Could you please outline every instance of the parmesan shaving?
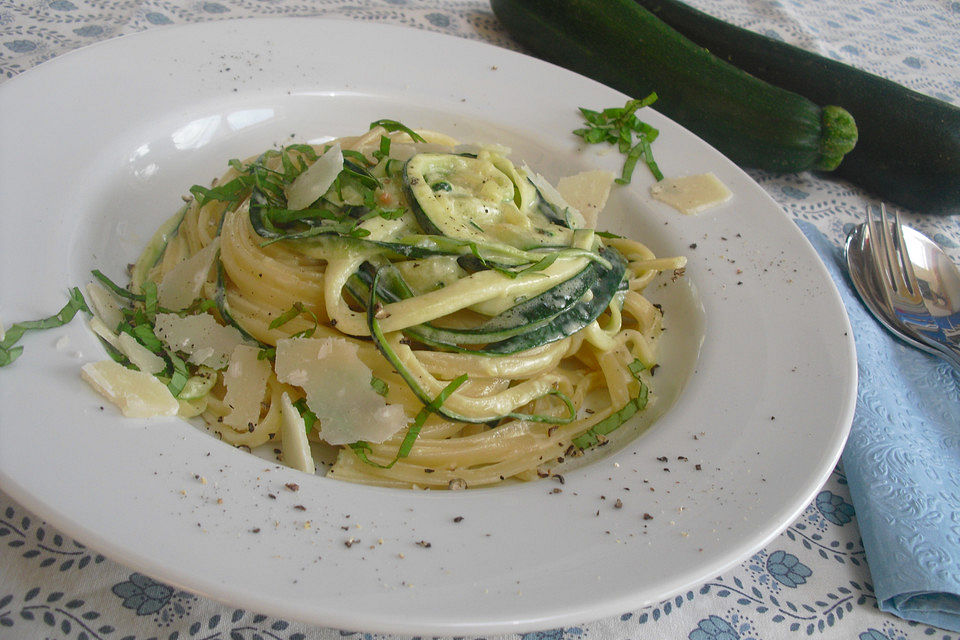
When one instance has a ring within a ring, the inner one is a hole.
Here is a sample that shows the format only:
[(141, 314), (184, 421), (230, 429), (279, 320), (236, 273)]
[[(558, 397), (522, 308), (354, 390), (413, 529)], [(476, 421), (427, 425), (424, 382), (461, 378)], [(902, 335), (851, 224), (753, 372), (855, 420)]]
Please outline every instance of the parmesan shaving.
[(331, 186), (343, 168), (343, 157), (339, 143), (329, 149), (304, 171), (284, 190), (286, 195), (288, 208), (292, 210), (301, 210), (307, 207), (323, 195)]
[(88, 284), (86, 288), (87, 298), (94, 314), (98, 318), (108, 327), (111, 332), (115, 331), (123, 320), (123, 316), (121, 306), (114, 295), (98, 282), (94, 281)]
[(138, 369), (146, 373), (154, 374), (164, 370), (166, 368), (166, 364), (164, 360), (139, 343), (134, 337), (124, 331), (117, 336), (117, 345), (120, 350), (130, 361)]
[(390, 405), (371, 387), (372, 371), (359, 359), (357, 343), (341, 338), (292, 338), (278, 340), (276, 351), (276, 372), (279, 380), (300, 387), (304, 390), (308, 407), (319, 417), (320, 438), (333, 445), (342, 445), (362, 440), (373, 443), (383, 442), (408, 425), (409, 419), (400, 405)]
[(116, 349), (121, 350), (117, 335), (110, 330), (98, 316), (95, 315), (90, 317), (89, 324), (90, 328), (100, 337), (106, 342)]
[(226, 388), (224, 403), (230, 408), (230, 412), (223, 417), (223, 423), (240, 432), (253, 431), (260, 420), (261, 405), (266, 393), (267, 382), (271, 372), (269, 361), (258, 359), (259, 349), (248, 345), (238, 345), (232, 352), (223, 380)]
[(309, 474), (314, 474), (316, 470), (314, 462), (307, 437), (305, 422), (299, 411), (293, 405), (288, 394), (284, 392), (281, 397), (281, 441), (283, 460), (286, 465)]
[(158, 287), (158, 301), (161, 307), (176, 311), (185, 309), (195, 300), (200, 297), (204, 283), (208, 280), (209, 274), (218, 253), (221, 239), (217, 236), (211, 243), (186, 260), (178, 264), (164, 276)]
[(120, 408), (121, 412), (127, 417), (140, 418), (176, 415), (179, 409), (179, 403), (169, 390), (159, 379), (148, 373), (128, 369), (119, 363), (109, 360), (85, 364), (81, 369), (81, 377), (98, 392)]
[(208, 366), (214, 369), (220, 370), (226, 367), (231, 354), (237, 346), (244, 342), (243, 337), (236, 328), (218, 324), (213, 316), (206, 313), (181, 317), (177, 314), (161, 313), (156, 315), (154, 331), (158, 338), (173, 350), (189, 354), (189, 361), (195, 364)]
[(567, 200), (558, 189), (554, 188), (546, 178), (524, 165), (523, 169), (531, 183), (532, 182), (545, 199), (565, 213), (569, 219), (570, 226), (575, 229), (583, 228), (587, 226), (585, 217), (580, 209), (575, 205)]
[(650, 192), (653, 197), (673, 207), (682, 213), (688, 215), (692, 215), (721, 204), (729, 200), (732, 196), (732, 192), (712, 173), (707, 173), (666, 179), (651, 185)]
[(582, 214), (587, 228), (596, 228), (599, 213), (605, 207), (615, 176), (609, 171), (596, 170), (579, 173), (575, 175), (563, 178), (557, 183), (557, 190), (563, 198)]

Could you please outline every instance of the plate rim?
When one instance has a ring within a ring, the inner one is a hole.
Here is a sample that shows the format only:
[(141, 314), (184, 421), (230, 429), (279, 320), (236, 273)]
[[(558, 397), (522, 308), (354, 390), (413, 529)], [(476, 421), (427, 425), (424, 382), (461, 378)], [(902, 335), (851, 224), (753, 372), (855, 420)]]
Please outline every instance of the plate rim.
[[(219, 21), (171, 26), (98, 42), (59, 56), (0, 84), (0, 103), (27, 80), (20, 79), (52, 75), (61, 67), (81, 64), (91, 51), (112, 48), (122, 50), (131, 42), (172, 38), (171, 33), (210, 32), (256, 29), (258, 25), (313, 22), (334, 23), (347, 29), (370, 28), (413, 34), (430, 34), (427, 39), (443, 40), (453, 47), (463, 45), (474, 50), (496, 51), (498, 56), (528, 58), (529, 64), (546, 65), (527, 56), (486, 43), (433, 32), (386, 25), (375, 25), (325, 18), (299, 18), (277, 17), (232, 21)], [(457, 633), (472, 632), (483, 633), (534, 630), (582, 621), (587, 610), (592, 618), (615, 614), (637, 606), (636, 602), (626, 603), (630, 596), (622, 596), (582, 609), (571, 610), (567, 615), (557, 612), (547, 615), (533, 615), (522, 621), (476, 619), (467, 625), (450, 622), (403, 622), (373, 621), (365, 630), (400, 633)], [(0, 487), (21, 504), (63, 531), (80, 539), (94, 548), (110, 549), (113, 557), (136, 564), (142, 562), (144, 553), (131, 555), (130, 551), (105, 538), (95, 529), (65, 518), (61, 513), (53, 512), (0, 465)], [(790, 517), (779, 517), (781, 521), (775, 529), (768, 529), (761, 540), (754, 539), (750, 553), (762, 548), (800, 514), (836, 464), (852, 421), (856, 387), (856, 361), (851, 340), (848, 345), (847, 370), (843, 376), (848, 387), (847, 404), (840, 412), (839, 421), (846, 424), (834, 432), (828, 455), (829, 464), (821, 463), (806, 500), (798, 500), (785, 511)], [(278, 615), (326, 626), (332, 623), (343, 628), (354, 628), (349, 623), (357, 620), (356, 614), (345, 613), (339, 620), (320, 620), (294, 605), (286, 608), (273, 601), (270, 608)], [(210, 580), (198, 590), (223, 602), (238, 602), (249, 608), (257, 608), (257, 600), (248, 594), (237, 596), (229, 587)], [(821, 279), (825, 279), (846, 324), (843, 329), (852, 335), (843, 305), (826, 269), (808, 244), (808, 255), (819, 268)], [(198, 592), (196, 581), (184, 580), (184, 573), (167, 570), (154, 575), (166, 575), (189, 590)], [(753, 183), (756, 189), (785, 220), (790, 220), (762, 188)], [(746, 555), (739, 552), (721, 562), (724, 569), (743, 559)], [(673, 586), (670, 593), (675, 593), (697, 582), (699, 577)], [(719, 563), (713, 563), (703, 577), (717, 571)], [(802, 238), (801, 232), (792, 225), (797, 235)], [(611, 95), (623, 95), (608, 89)]]

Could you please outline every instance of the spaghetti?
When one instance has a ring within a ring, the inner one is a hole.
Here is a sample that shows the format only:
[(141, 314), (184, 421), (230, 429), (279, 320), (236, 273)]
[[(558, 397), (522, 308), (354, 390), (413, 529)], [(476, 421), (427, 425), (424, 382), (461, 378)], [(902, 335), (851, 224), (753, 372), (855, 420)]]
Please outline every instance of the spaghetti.
[[(193, 187), (191, 200), (159, 231), (134, 268), (128, 291), (103, 278), (94, 298), (97, 328), (115, 359), (129, 370), (147, 373), (167, 387), (179, 416), (202, 416), (209, 428), (227, 443), (252, 449), (266, 444), (280, 448), (282, 462), (312, 473), (316, 456), (334, 451), (328, 476), (348, 481), (398, 487), (461, 488), (543, 477), (558, 460), (598, 444), (649, 402), (649, 371), (655, 364), (662, 313), (642, 293), (659, 272), (683, 269), (684, 258), (658, 258), (641, 242), (594, 231), (591, 212), (603, 206), (612, 176), (596, 172), (571, 181), (575, 186), (559, 191), (527, 167), (515, 165), (501, 147), (464, 148), (442, 134), (411, 130), (395, 121), (377, 121), (366, 134), (319, 145), (294, 145), (230, 164), (229, 170), (209, 187)], [(88, 371), (86, 377), (103, 393), (110, 383)]]

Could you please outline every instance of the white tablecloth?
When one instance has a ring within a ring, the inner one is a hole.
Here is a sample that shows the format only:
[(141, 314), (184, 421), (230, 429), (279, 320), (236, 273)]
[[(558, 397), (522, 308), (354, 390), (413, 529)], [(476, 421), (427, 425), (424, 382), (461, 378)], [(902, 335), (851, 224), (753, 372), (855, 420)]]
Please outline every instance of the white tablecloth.
[[(844, 474), (838, 468), (803, 514), (767, 547), (728, 572), (663, 602), (612, 618), (524, 635), (535, 638), (621, 638), (733, 640), (815, 637), (864, 640), (959, 639), (959, 634), (905, 621), (879, 611)], [(64, 536), (0, 492), (0, 638), (162, 639), (332, 638), (370, 636), (357, 631), (318, 628), (234, 608), (161, 584)], [(111, 37), (192, 22), (264, 16), (328, 16), (343, 19), (384, 22), (451, 34), (518, 49), (482, 0), (0, 0), (0, 82), (67, 51)], [(960, 2), (943, 0), (694, 0), (695, 5), (731, 21), (845, 61), (960, 105)], [(750, 173), (790, 216), (811, 222), (837, 245), (874, 198), (848, 184), (808, 174), (778, 176), (756, 171)], [(908, 222), (938, 240), (956, 259), (960, 252), (960, 228), (955, 217), (924, 216), (921, 212), (905, 212)]]

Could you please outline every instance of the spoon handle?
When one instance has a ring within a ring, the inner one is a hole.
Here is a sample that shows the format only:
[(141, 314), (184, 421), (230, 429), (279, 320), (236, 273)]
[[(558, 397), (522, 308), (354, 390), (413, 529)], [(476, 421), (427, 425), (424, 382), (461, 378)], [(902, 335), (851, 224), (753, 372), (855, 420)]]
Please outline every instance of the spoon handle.
[(960, 346), (952, 343), (938, 340), (927, 339), (926, 342), (935, 350), (935, 354), (940, 356), (955, 368), (960, 373)]

